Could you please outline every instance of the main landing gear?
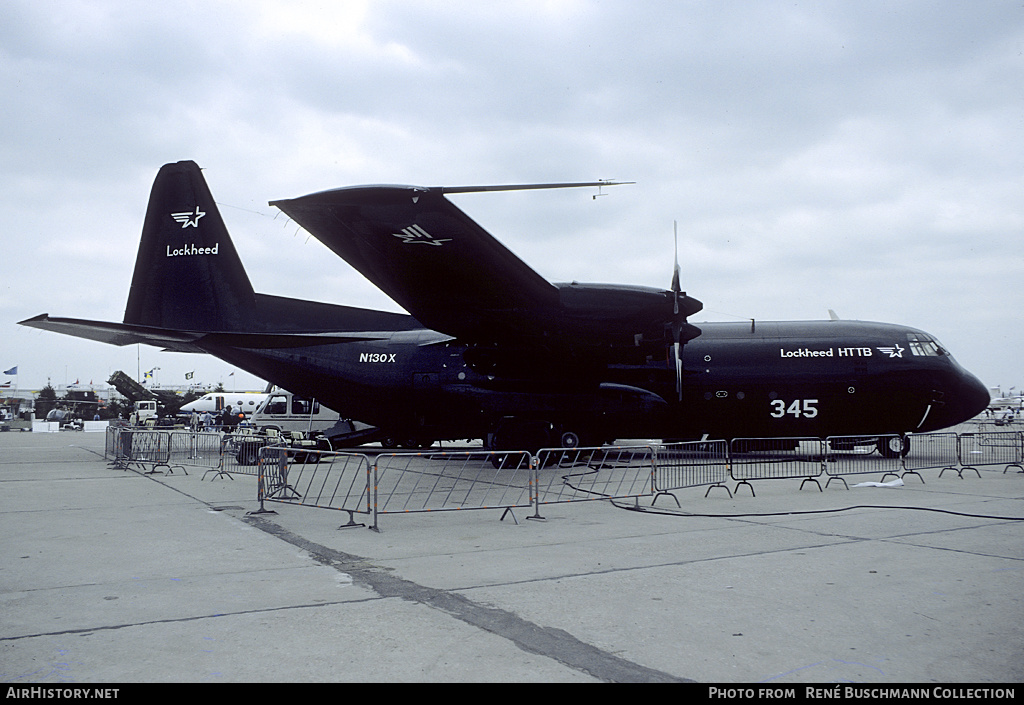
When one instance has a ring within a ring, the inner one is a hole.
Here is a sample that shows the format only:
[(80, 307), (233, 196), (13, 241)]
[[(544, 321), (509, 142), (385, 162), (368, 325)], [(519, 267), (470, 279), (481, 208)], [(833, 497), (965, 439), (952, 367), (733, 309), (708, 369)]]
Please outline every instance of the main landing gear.
[(413, 450), (421, 450), (429, 448), (433, 445), (433, 440), (421, 440), (412, 438), (400, 440), (396, 437), (390, 436), (385, 436), (380, 442), (383, 448), (391, 450), (399, 448)]
[(501, 421), (485, 440), (485, 447), (490, 450), (525, 450), (535, 455), (542, 448), (558, 448), (571, 449), (593, 445), (596, 440), (596, 434), (590, 433), (581, 428), (578, 429), (564, 426), (558, 426), (548, 421), (507, 418)]

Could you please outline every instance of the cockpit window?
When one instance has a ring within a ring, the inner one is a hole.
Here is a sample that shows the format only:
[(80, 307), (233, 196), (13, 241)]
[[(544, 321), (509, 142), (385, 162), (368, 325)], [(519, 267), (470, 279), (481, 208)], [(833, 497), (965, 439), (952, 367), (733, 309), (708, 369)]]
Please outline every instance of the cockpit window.
[(287, 413), (287, 401), (285, 396), (277, 396), (276, 397), (272, 397), (265, 407), (264, 413), (279, 415)]
[(907, 335), (910, 349), (913, 355), (920, 356), (937, 356), (946, 355), (944, 348), (936, 341), (926, 335), (918, 333), (908, 333)]

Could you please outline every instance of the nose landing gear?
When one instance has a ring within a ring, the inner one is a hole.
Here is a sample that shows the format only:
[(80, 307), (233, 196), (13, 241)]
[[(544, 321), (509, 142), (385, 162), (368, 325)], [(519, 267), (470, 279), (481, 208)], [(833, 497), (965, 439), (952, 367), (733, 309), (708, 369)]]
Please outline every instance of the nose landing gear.
[(905, 457), (909, 451), (910, 445), (910, 439), (905, 435), (894, 435), (892, 436), (882, 436), (878, 438), (876, 447), (881, 455), (888, 458)]

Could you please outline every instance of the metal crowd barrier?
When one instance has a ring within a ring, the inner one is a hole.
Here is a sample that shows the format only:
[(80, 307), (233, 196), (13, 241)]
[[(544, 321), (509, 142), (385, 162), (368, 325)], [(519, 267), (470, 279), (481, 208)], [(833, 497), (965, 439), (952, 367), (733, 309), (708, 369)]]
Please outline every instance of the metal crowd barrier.
[(125, 427), (117, 426), (108, 426), (105, 435), (105, 439), (104, 458), (113, 466), (119, 469), (124, 469), (125, 465), (125, 460), (122, 447), (122, 441), (121, 434)]
[[(133, 463), (148, 474), (155, 474), (158, 467), (166, 467), (169, 473), (173, 471), (169, 463), (171, 450), (171, 432), (132, 428), (116, 427), (108, 429), (105, 445), (105, 457), (111, 460), (114, 467), (127, 470)], [(145, 470), (148, 464), (150, 470)]]
[(268, 501), (348, 512), (348, 523), (339, 528), (364, 525), (355, 523), (354, 514), (372, 514), (370, 461), (367, 455), (305, 449), (282, 446), (266, 446), (259, 449), (257, 468), (259, 509), (256, 513), (267, 513), (264, 502)]
[(666, 495), (674, 498), (678, 507), (679, 503), (672, 491), (693, 487), (708, 486), (705, 497), (715, 488), (720, 487), (732, 496), (726, 484), (729, 478), (729, 449), (728, 442), (722, 440), (673, 443), (655, 446), (653, 479), (655, 495), (652, 504), (661, 496)]
[(378, 455), (373, 465), (372, 505), (373, 527), (377, 528), (377, 516), (381, 514), (480, 509), (504, 509), (502, 520), (514, 508), (530, 508), (533, 504), (531, 455), (526, 451), (426, 452), (416, 453), (385, 453)]
[(897, 455), (886, 456), (876, 452), (878, 437), (848, 436), (832, 436), (825, 439), (825, 447), (827, 451), (822, 457), (822, 470), (829, 477), (825, 488), (834, 480), (839, 480), (848, 489), (844, 476), (871, 473), (882, 473), (882, 481), (890, 474), (899, 477), (902, 466), (901, 458)]
[(180, 467), (187, 476), (186, 467), (198, 467), (207, 469), (205, 474), (220, 469), (223, 461), (222, 448), (222, 439), (219, 433), (180, 431), (170, 433), (170, 445), (169, 464), (173, 467)]
[(817, 478), (823, 473), (824, 442), (818, 438), (736, 438), (730, 442), (730, 476), (737, 481), (736, 491), (743, 485), (749, 486), (753, 497), (755, 492), (749, 481), (763, 479), (803, 479), (800, 489), (808, 482), (814, 482), (821, 491)]
[(909, 442), (909, 448), (907, 453), (901, 460), (905, 475), (914, 474), (920, 477), (919, 470), (941, 468), (940, 475), (947, 469), (957, 470), (960, 458), (958, 434), (949, 432), (932, 433), (908, 436)]
[(1024, 452), (1024, 434), (1013, 431), (982, 431), (975, 433), (959, 434), (958, 439), (960, 468), (956, 470), (961, 478), (964, 470), (973, 470), (980, 476), (977, 466), (1004, 465), (1004, 475), (1011, 466), (1024, 471), (1022, 464), (1022, 452)]
[(533, 462), (535, 481), (535, 518), (540, 518), (539, 505), (609, 499), (635, 499), (653, 494), (654, 449), (650, 446), (625, 447), (617, 446), (566, 449), (561, 448), (541, 449)]
[(221, 460), (215, 478), (225, 476), (233, 479), (234, 475), (258, 476), (261, 449), (276, 443), (281, 439), (276, 435), (261, 434), (246, 428), (221, 435)]

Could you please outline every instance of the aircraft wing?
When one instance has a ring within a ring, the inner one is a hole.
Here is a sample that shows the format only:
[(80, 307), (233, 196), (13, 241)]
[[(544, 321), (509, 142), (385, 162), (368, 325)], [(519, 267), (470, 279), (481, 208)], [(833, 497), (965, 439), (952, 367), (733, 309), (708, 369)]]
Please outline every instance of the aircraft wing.
[(255, 332), (219, 332), (185, 331), (137, 325), (69, 318), (51, 317), (46, 313), (18, 323), (22, 325), (119, 346), (141, 343), (161, 347), (169, 351), (182, 352), (205, 353), (210, 346), (227, 345), (235, 347), (259, 349), (303, 347), (335, 343), (386, 339), (391, 334), (386, 331), (379, 334), (340, 332), (291, 332), (277, 333)]
[(345, 260), (427, 327), (468, 340), (496, 340), (524, 334), (537, 334), (537, 314), (558, 307), (559, 291), (444, 197), (444, 193), (523, 188), (519, 187), (493, 187), (427, 188), (407, 186), (364, 186), (330, 190), (296, 198), (271, 202)]

